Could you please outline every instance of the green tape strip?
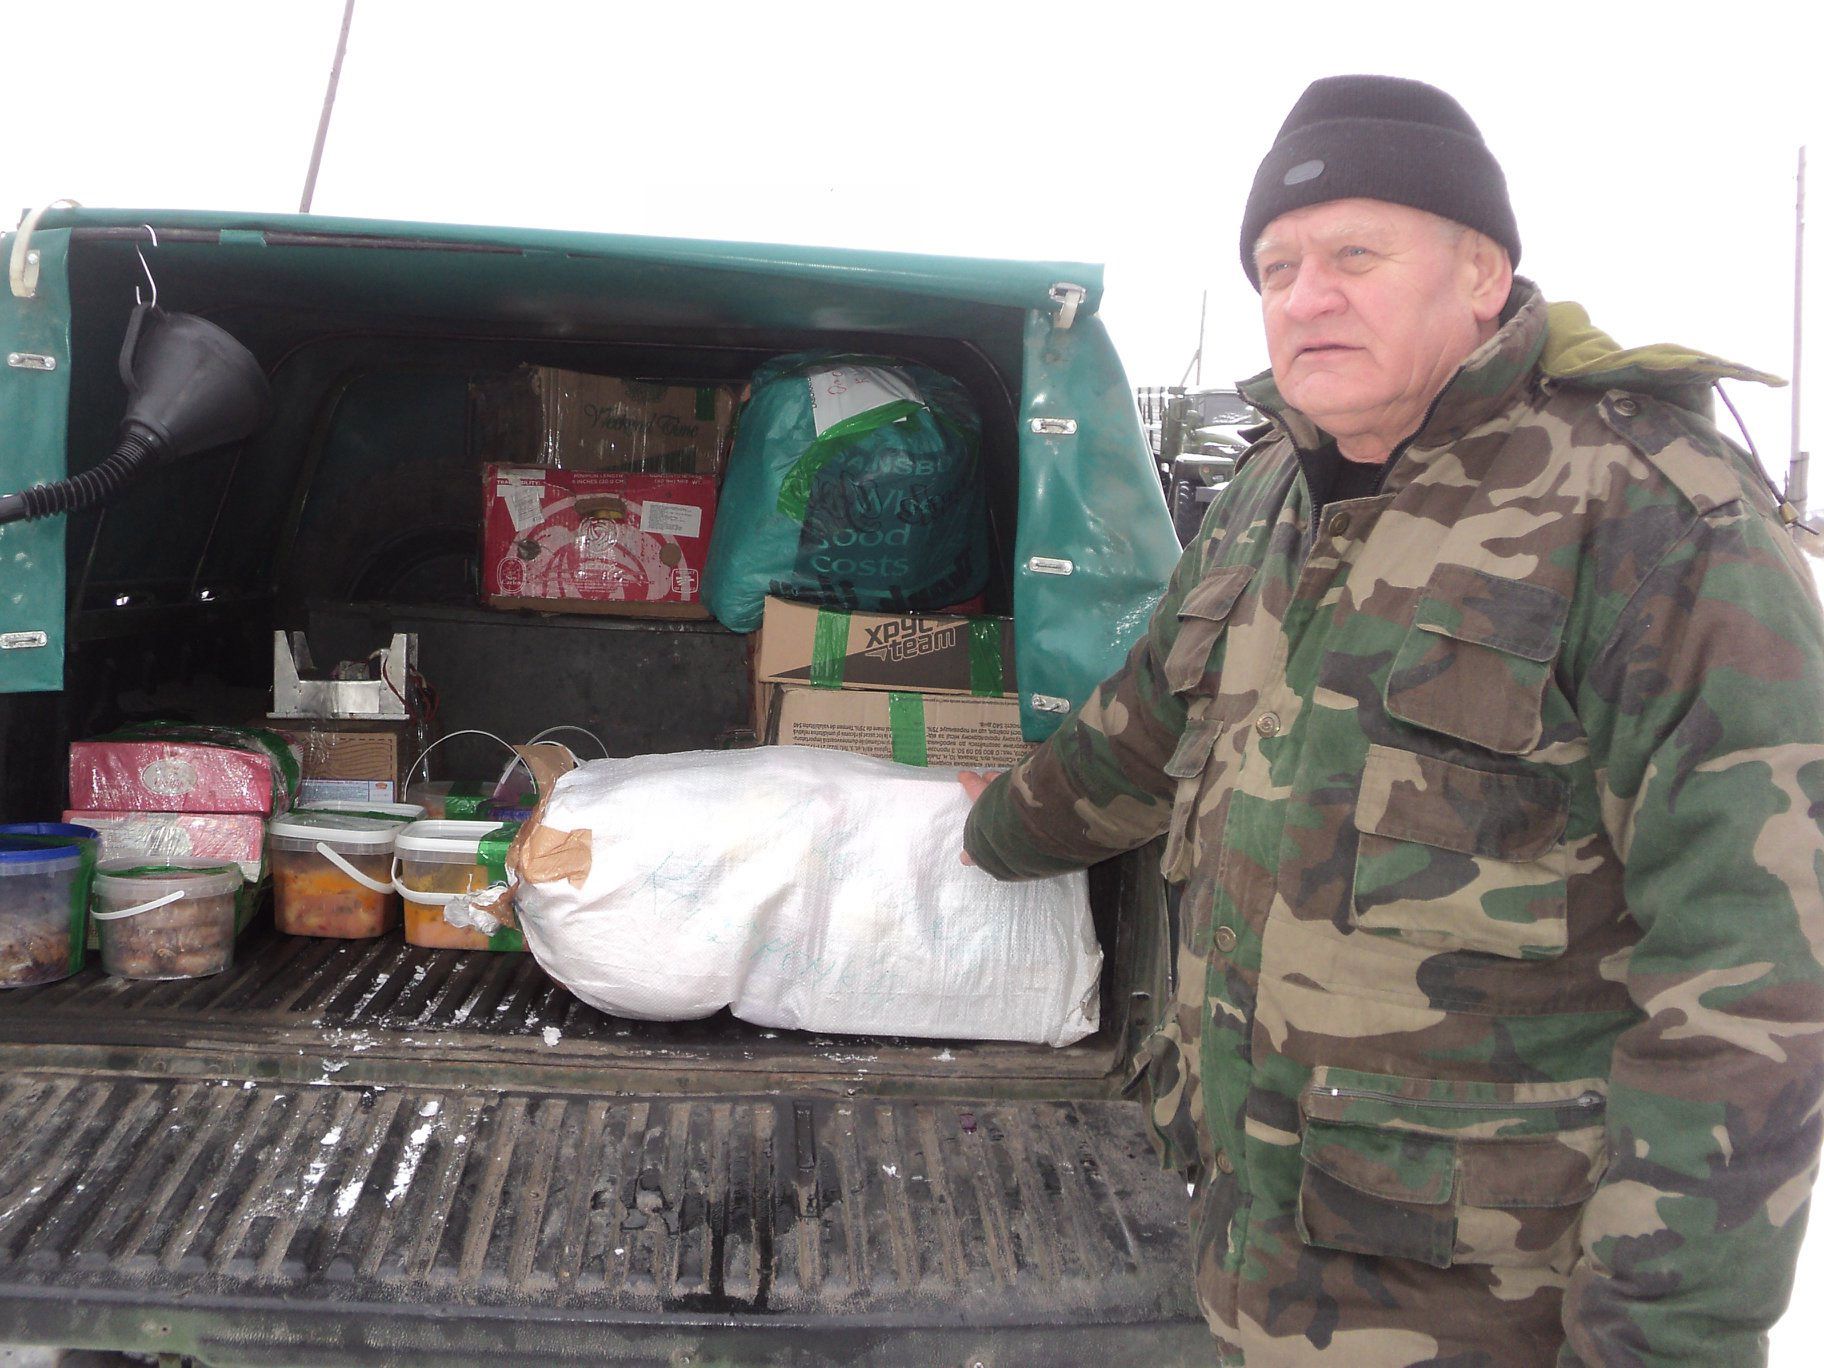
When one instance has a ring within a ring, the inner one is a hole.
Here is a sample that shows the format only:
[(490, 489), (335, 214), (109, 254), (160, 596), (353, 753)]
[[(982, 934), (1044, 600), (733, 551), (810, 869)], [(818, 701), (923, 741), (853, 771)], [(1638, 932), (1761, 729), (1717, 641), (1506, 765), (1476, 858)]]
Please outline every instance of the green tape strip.
[(483, 816), (485, 807), (493, 795), (493, 785), (481, 782), (466, 782), (447, 791), (444, 800), (444, 818), (450, 820), (473, 820)]
[(292, 817), (311, 815), (333, 818), (355, 818), (400, 823), (410, 820), (399, 814), (375, 810), (327, 809), (311, 806), (293, 808), (287, 816)]
[(925, 409), (924, 405), (912, 400), (895, 400), (832, 425), (810, 443), (788, 471), (782, 481), (776, 505), (778, 512), (796, 522), (802, 522), (808, 510), (811, 482), (824, 465), (845, 445), (863, 435), (891, 424)]
[(479, 840), (476, 863), (488, 872), (490, 883), (505, 883), (507, 878), (505, 864), (508, 848), (520, 829), (521, 822), (509, 822), (486, 834)]
[(838, 688), (843, 684), (847, 644), (851, 623), (851, 613), (841, 610), (819, 609), (814, 628), (810, 666), (810, 679), (813, 686), (821, 688)]
[[(505, 860), (509, 846), (521, 827), (521, 823), (516, 821), (507, 823), (484, 836), (478, 844), (477, 863), (487, 871), (490, 884), (506, 883)], [(523, 935), (518, 929), (503, 926), (489, 937), (488, 949), (500, 951), (517, 951), (526, 949)]]
[(244, 872), (238, 863), (225, 862), (218, 864), (187, 866), (163, 864), (148, 864), (110, 872), (110, 877), (128, 877), (216, 875), (231, 872), (244, 880)]
[(974, 618), (969, 620), (969, 639), (968, 644), (971, 693), (980, 696), (999, 696), (1003, 691), (1002, 625), (998, 620), (990, 618)]
[(899, 763), (922, 767), (927, 765), (926, 729), (923, 696), (916, 693), (889, 692), (888, 697), (889, 721), (892, 758)]

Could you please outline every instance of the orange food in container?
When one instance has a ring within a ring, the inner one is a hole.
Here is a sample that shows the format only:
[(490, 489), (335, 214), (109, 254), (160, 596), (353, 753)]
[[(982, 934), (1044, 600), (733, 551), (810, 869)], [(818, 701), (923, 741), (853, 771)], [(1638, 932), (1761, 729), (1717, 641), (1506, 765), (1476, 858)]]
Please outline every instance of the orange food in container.
[(400, 920), (400, 901), (390, 881), (394, 839), (407, 824), (402, 818), (306, 809), (273, 819), (268, 825), (276, 928), (285, 934), (351, 939), (378, 937), (397, 926)]
[(482, 820), (432, 820), (411, 823), (396, 839), (395, 885), (405, 903), (405, 939), (413, 945), (446, 949), (524, 951), (524, 938), (516, 928), (506, 925), (490, 933), (471, 927), (455, 926), (445, 919), (445, 907), (464, 895), (482, 892), (497, 882), (496, 871), (490, 867), (484, 844), (494, 837), (498, 843), (510, 838), (513, 827)]

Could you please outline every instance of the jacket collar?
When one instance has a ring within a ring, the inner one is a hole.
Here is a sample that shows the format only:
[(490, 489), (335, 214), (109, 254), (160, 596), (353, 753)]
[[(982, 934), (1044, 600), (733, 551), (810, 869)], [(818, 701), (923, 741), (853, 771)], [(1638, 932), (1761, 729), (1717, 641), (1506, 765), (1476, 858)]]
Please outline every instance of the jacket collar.
[[(1503, 411), (1528, 385), (1546, 337), (1546, 304), (1534, 283), (1516, 276), (1503, 323), (1497, 332), (1467, 357), (1438, 395), (1418, 430), (1398, 445), (1394, 454), (1409, 447), (1426, 448), (1449, 444)], [(1331, 439), (1313, 421), (1284, 401), (1269, 369), (1239, 384), (1241, 394), (1283, 430), (1300, 450), (1312, 451)]]

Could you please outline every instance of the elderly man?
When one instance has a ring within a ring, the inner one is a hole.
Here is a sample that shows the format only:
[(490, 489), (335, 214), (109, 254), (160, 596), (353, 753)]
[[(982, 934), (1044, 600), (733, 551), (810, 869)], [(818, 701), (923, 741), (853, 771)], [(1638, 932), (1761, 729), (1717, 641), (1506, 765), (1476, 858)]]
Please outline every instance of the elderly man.
[(1620, 352), (1572, 306), (1550, 306), (1512, 268), (1521, 248), (1500, 168), (1456, 101), (1418, 82), (1351, 76), (1316, 82), (1294, 108), (1254, 181), (1242, 229), (1242, 267), (1260, 289), (1271, 372), (1243, 386), (1272, 427), (1211, 511), (1129, 661), (1044, 745), (977, 799), (965, 837), (970, 857), (998, 878), (1049, 876), (1165, 836), (1165, 877), (1181, 886), (1174, 1010), (1144, 1055), (1151, 1116), (1165, 1155), (1192, 1174), (1196, 1289), (1227, 1359), (1248, 1364), (1752, 1364), (1788, 1297), (1815, 1167), (1824, 1076), (1824, 625), (1764, 479), (1707, 421), (1706, 385), (1740, 369), (1678, 348)]

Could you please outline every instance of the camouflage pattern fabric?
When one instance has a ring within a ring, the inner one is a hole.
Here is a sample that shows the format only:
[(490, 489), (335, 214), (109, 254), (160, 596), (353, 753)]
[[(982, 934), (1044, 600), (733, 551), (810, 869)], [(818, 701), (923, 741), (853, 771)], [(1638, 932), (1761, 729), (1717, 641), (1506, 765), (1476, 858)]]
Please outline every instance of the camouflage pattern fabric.
[(1817, 1159), (1824, 1078), (1824, 622), (1763, 481), (1704, 419), (1647, 391), (1593, 388), (1544, 373), (1545, 302), (1522, 280), (1510, 320), (1460, 368), (1376, 496), (1329, 505), (1315, 520), (1292, 445), (1320, 437), (1261, 377), (1247, 391), (1277, 427), (1216, 503), (1125, 668), (973, 808), (966, 848), (998, 878), (1042, 877), (1166, 836), (1165, 875), (1182, 886), (1174, 1013), (1143, 1051), (1152, 1123), (1164, 1155), (1192, 1175), (1196, 1287), (1226, 1362), (1267, 1365), (1764, 1363), (1765, 1333), (1787, 1302)]

